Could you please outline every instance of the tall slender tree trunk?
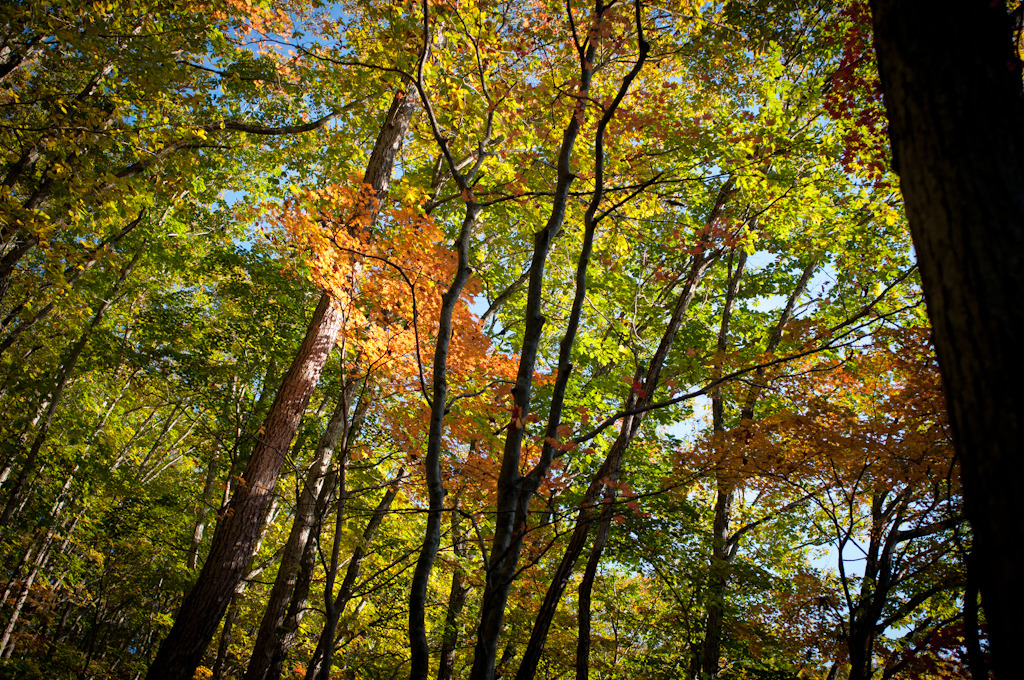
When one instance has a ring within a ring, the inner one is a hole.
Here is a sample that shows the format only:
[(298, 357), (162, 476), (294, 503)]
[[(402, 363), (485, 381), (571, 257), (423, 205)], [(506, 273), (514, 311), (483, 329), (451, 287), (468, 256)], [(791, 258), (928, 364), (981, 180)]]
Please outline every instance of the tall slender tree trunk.
[(244, 680), (265, 680), (270, 668), (280, 629), (285, 619), (288, 605), (291, 600), (303, 554), (318, 520), (315, 516), (317, 501), (336, 448), (342, 439), (342, 450), (346, 449), (352, 424), (348, 423), (350, 407), (354, 401), (360, 382), (351, 379), (345, 388), (318, 444), (316, 454), (299, 491), (295, 514), (290, 532), (282, 552), (275, 582), (271, 590)]
[(1024, 363), (1020, 358), (1020, 329), (1024, 327), (1024, 127), (1024, 96), (1015, 27), (1004, 2), (977, 0), (939, 5), (923, 0), (872, 0), (875, 45), (887, 111), (895, 168), (899, 174), (949, 406), (955, 445), (962, 469), (966, 511), (973, 528), (981, 594), (990, 634), (993, 668), (998, 679), (1005, 680), (1019, 676), (1020, 641), (1024, 636), (1024, 582), (1019, 575), (1024, 559), (1024, 458), (1020, 455), (1024, 433)]
[[(458, 639), (458, 622), (470, 591), (468, 580), (461, 564), (455, 564), (452, 573), (452, 583), (450, 589), (438, 665), (437, 680), (452, 680), (454, 673), (454, 665)], [(458, 559), (465, 559), (468, 555), (468, 547), (466, 537), (460, 528), (460, 519), (457, 501), (452, 510), (451, 531), (453, 550)]]
[[(567, 384), (572, 371), (571, 356), (586, 290), (586, 282), (591, 250), (598, 221), (597, 213), (604, 194), (604, 134), (620, 103), (645, 63), (649, 47), (643, 36), (641, 6), (638, 1), (634, 6), (637, 35), (638, 59), (623, 78), (611, 103), (604, 110), (594, 133), (594, 190), (584, 216), (584, 239), (577, 262), (576, 289), (568, 323), (560, 343), (558, 367), (540, 460), (525, 477), (520, 473), (521, 454), (531, 402), (533, 374), (545, 319), (541, 311), (546, 261), (552, 240), (564, 225), (569, 190), (576, 176), (569, 169), (584, 117), (593, 76), (598, 39), (596, 35), (579, 48), (580, 74), (576, 107), (564, 131), (557, 158), (557, 175), (550, 213), (545, 227), (534, 235), (534, 247), (529, 276), (523, 340), (513, 397), (513, 410), (501, 457), (501, 465), (497, 482), (496, 518), (486, 578), (470, 680), (494, 680), (499, 638), (508, 597), (518, 566), (531, 499), (553, 460), (555, 452), (550, 442), (556, 439)], [(599, 25), (612, 5), (598, 0), (591, 15), (593, 26)]]
[[(147, 675), (147, 680), (190, 680), (222, 617), (237, 583), (245, 574), (259, 530), (291, 442), (342, 325), (342, 313), (332, 305), (329, 294), (323, 293), (298, 352), (283, 380), (239, 484), (214, 534), (210, 551), (203, 568), (177, 615), (173, 627), (159, 649)], [(372, 153), (364, 178), (378, 200), (370, 209), (371, 221), (388, 190), (395, 160), (404, 140), (415, 105), (415, 98), (402, 91), (393, 101)]]
[(727, 480), (719, 479), (717, 483), (716, 500), (713, 524), (712, 545), (712, 552), (706, 596), (707, 610), (704, 639), (702, 649), (701, 671), (707, 677), (717, 677), (719, 671), (724, 613), (724, 603), (726, 587), (729, 577), (730, 556), (729, 552), (730, 526), (735, 489), (734, 485)]
[[(728, 576), (729, 548), (731, 512), (735, 489), (731, 481), (719, 474), (716, 479), (716, 502), (713, 523), (712, 546), (706, 602), (707, 608), (705, 631), (701, 655), (701, 670), (706, 676), (715, 677), (718, 673), (724, 612), (724, 595)], [(722, 357), (728, 348), (728, 339), (732, 313), (746, 265), (746, 252), (741, 249), (735, 270), (730, 273), (717, 343), (718, 354)], [(725, 429), (724, 415), (725, 411), (721, 387), (717, 386), (712, 392), (712, 428), (717, 445), (722, 445)], [(713, 376), (716, 380), (722, 376), (723, 367), (720, 361), (714, 365)], [(732, 255), (728, 261), (732, 270)]]
[(589, 680), (589, 674), (592, 625), (592, 595), (600, 560), (608, 539), (613, 512), (614, 490), (609, 489), (605, 497), (604, 507), (601, 512), (591, 551), (578, 590), (577, 635), (577, 647), (575, 663), (575, 680)]
[(335, 472), (330, 472), (327, 477), (316, 501), (315, 524), (302, 554), (291, 599), (273, 649), (270, 668), (266, 676), (267, 680), (281, 680), (287, 655), (298, 640), (299, 626), (306, 612), (313, 577), (317, 564), (316, 556), (325, 514), (330, 500), (334, 493), (338, 477)]
[[(618, 481), (623, 458), (643, 420), (643, 413), (624, 417), (618, 436), (609, 449), (604, 461), (593, 477), (578, 507), (576, 524), (535, 620), (531, 636), (516, 676), (517, 680), (532, 680), (536, 673), (555, 613), (584, 548), (592, 525), (599, 521), (603, 511), (598, 505), (607, 480)], [(696, 256), (691, 264), (690, 271), (677, 298), (670, 321), (648, 366), (646, 376), (638, 370), (635, 380), (643, 379), (642, 398), (639, 391), (633, 389), (623, 405), (627, 412), (650, 401), (658, 384), (661, 370), (704, 275), (712, 261), (712, 257)], [(716, 219), (732, 190), (730, 180), (722, 189), (717, 206), (709, 219), (709, 223)]]
[(221, 630), (221, 634), (218, 641), (215, 659), (211, 671), (212, 680), (222, 680), (228, 656), (229, 647), (232, 641), (234, 625), (238, 617), (238, 601), (240, 598), (240, 593), (233, 596), (223, 623)]
[[(731, 563), (738, 547), (739, 535), (733, 535), (730, 529), (733, 505), (737, 491), (736, 482), (731, 474), (721, 470), (716, 473), (716, 504), (713, 518), (712, 547), (706, 596), (707, 612), (701, 658), (701, 671), (705, 677), (717, 677), (719, 671), (723, 633), (725, 595), (730, 576)], [(806, 265), (789, 296), (781, 314), (768, 339), (765, 348), (765, 354), (774, 353), (782, 339), (785, 327), (791, 319), (799, 299), (804, 293), (817, 266), (815, 259)], [(746, 264), (746, 254), (741, 251), (735, 273), (730, 277), (717, 345), (720, 356), (728, 350), (728, 336), (732, 312)], [(740, 424), (749, 423), (754, 419), (755, 406), (763, 388), (765, 370), (757, 369), (752, 376), (752, 381), (740, 409)], [(725, 444), (725, 404), (720, 386), (712, 391), (713, 430), (720, 446)], [(716, 378), (721, 377), (723, 367), (716, 365), (714, 373)]]
[[(391, 483), (372, 514), (349, 560), (345, 575), (337, 596), (332, 599), (334, 579), (330, 574), (325, 589), (325, 601), (327, 616), (317, 647), (307, 668), (306, 680), (329, 680), (335, 642), (335, 634), (338, 621), (355, 593), (354, 589), (361, 572), (363, 560), (402, 483), (406, 477), (406, 470), (402, 468)], [(340, 527), (343, 519), (339, 510), (338, 523), (339, 527), (335, 535), (335, 544), (332, 548), (332, 570), (336, 570), (338, 565), (337, 556), (341, 535)]]

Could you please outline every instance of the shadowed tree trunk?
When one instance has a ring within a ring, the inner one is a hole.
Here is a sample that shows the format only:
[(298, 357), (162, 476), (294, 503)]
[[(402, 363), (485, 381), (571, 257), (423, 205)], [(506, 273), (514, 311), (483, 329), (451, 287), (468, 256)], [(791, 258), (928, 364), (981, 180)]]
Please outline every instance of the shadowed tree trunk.
[[(730, 575), (731, 563), (738, 549), (741, 533), (731, 531), (733, 505), (737, 491), (735, 480), (719, 472), (716, 479), (716, 503), (713, 521), (712, 554), (709, 566), (709, 579), (707, 591), (707, 613), (701, 663), (702, 675), (716, 678), (719, 672), (724, 621), (724, 599)], [(786, 326), (791, 319), (799, 299), (804, 293), (817, 266), (817, 260), (812, 260), (804, 269), (788, 298), (787, 303), (766, 344), (765, 354), (773, 354), (780, 344)], [(741, 253), (735, 274), (730, 279), (717, 345), (720, 356), (726, 352), (732, 311), (746, 263), (746, 255)], [(765, 369), (759, 368), (753, 372), (753, 377), (740, 411), (740, 424), (750, 423), (754, 419), (756, 405), (763, 388)], [(724, 445), (725, 421), (725, 405), (720, 386), (712, 392), (713, 429), (720, 446)], [(721, 378), (721, 365), (716, 365), (714, 375)]]
[[(458, 639), (458, 621), (470, 591), (468, 580), (461, 564), (456, 563), (453, 568), (451, 584), (440, 653), (437, 680), (452, 680)], [(451, 530), (453, 550), (459, 558), (464, 559), (468, 556), (468, 541), (460, 529), (458, 500), (455, 501), (452, 513)]]
[[(407, 476), (405, 468), (401, 468), (375, 509), (362, 534), (359, 542), (350, 557), (344, 578), (337, 596), (332, 599), (335, 574), (339, 565), (338, 557), (339, 547), (343, 525), (344, 496), (339, 497), (339, 509), (333, 546), (331, 566), (325, 587), (325, 600), (326, 620), (315, 651), (306, 669), (306, 680), (328, 680), (333, 657), (336, 628), (341, 615), (354, 595), (356, 582), (360, 576), (363, 561), (376, 533), (388, 512), (401, 484)], [(345, 494), (343, 483), (341, 494)]]
[(976, 0), (947, 5), (917, 0), (872, 0), (875, 44), (889, 121), (895, 168), (899, 174), (947, 396), (957, 454), (961, 462), (966, 509), (973, 528), (980, 589), (989, 629), (994, 670), (998, 678), (1009, 680), (1019, 673), (1019, 645), (1023, 635), (1024, 581), (1019, 577), (1024, 558), (1024, 458), (1020, 457), (1024, 428), (1024, 363), (1020, 359), (1020, 331), (1024, 324), (1024, 96), (1013, 22), (1005, 3)]

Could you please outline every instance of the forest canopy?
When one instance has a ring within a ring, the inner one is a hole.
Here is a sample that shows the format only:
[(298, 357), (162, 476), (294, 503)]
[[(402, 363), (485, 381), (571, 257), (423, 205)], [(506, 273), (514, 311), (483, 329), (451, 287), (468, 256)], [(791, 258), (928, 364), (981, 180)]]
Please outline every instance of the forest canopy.
[(862, 0), (594, 1), (531, 0), (99, 2), (12, 0), (0, 7), (0, 580), (0, 678), (284, 679), (705, 678), (819, 679), (987, 678), (988, 647), (958, 466), (900, 187), (892, 166), (868, 4)]

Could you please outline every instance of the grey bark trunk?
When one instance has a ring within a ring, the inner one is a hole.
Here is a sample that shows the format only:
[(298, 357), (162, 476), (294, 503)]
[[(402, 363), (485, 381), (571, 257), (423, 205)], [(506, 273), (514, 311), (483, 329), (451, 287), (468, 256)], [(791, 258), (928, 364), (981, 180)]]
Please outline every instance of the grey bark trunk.
[[(353, 380), (346, 386), (318, 444), (314, 461), (308, 471), (299, 493), (295, 514), (289, 535), (281, 555), (279, 567), (260, 626), (244, 680), (265, 680), (270, 669), (280, 629), (283, 624), (296, 582), (302, 556), (318, 521), (315, 515), (318, 497), (322, 488), (326, 473), (339, 442), (350, 428), (348, 421), (350, 407), (354, 400), (359, 383)], [(342, 450), (346, 449), (346, 443), (342, 443)]]

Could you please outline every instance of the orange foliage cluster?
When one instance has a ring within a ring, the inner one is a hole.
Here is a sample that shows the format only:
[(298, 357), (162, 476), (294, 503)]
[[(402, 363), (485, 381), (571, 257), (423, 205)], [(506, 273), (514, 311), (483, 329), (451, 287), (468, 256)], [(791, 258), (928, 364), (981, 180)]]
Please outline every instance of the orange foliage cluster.
[[(444, 246), (444, 234), (432, 218), (411, 205), (379, 210), (369, 185), (355, 184), (299, 193), (288, 202), (276, 220), (289, 236), (289, 245), (302, 256), (313, 282), (330, 294), (336, 307), (343, 312), (344, 324), (338, 338), (350, 376), (368, 376), (375, 385), (378, 403), (387, 405), (388, 415), (383, 419), (395, 443), (416, 460), (427, 435), (429, 411), (422, 388), (429, 388), (442, 296), (456, 270), (456, 254)], [(453, 444), (491, 439), (492, 424), (507, 417), (504, 400), (518, 364), (512, 359), (493, 350), (478, 318), (468, 306), (480, 287), (471, 278), (456, 309), (446, 375), (451, 397), (460, 397), (446, 420), (446, 432)], [(377, 238), (382, 231), (388, 238)]]
[(837, 617), (842, 617), (841, 604), (833, 586), (823, 581), (820, 575), (810, 571), (802, 570), (793, 575), (790, 588), (773, 589), (770, 596), (752, 607), (750, 613), (751, 619), (763, 626), (763, 630), (784, 630), (787, 634), (774, 639), (775, 644), (785, 645), (791, 658), (846, 660), (848, 651), (834, 623)]
[(779, 377), (774, 384), (776, 403), (780, 403), (775, 412), (755, 422), (746, 421), (728, 432), (712, 435), (682, 457), (684, 466), (713, 471), (726, 478), (743, 479), (759, 478), (762, 482), (819, 479), (824, 475), (838, 483), (867, 482), (871, 485), (888, 485), (894, 482), (915, 483), (950, 473), (953, 451), (938, 370), (930, 354), (927, 328), (905, 328), (879, 332), (873, 345), (844, 360), (813, 358), (796, 367), (790, 365), (791, 377)]

